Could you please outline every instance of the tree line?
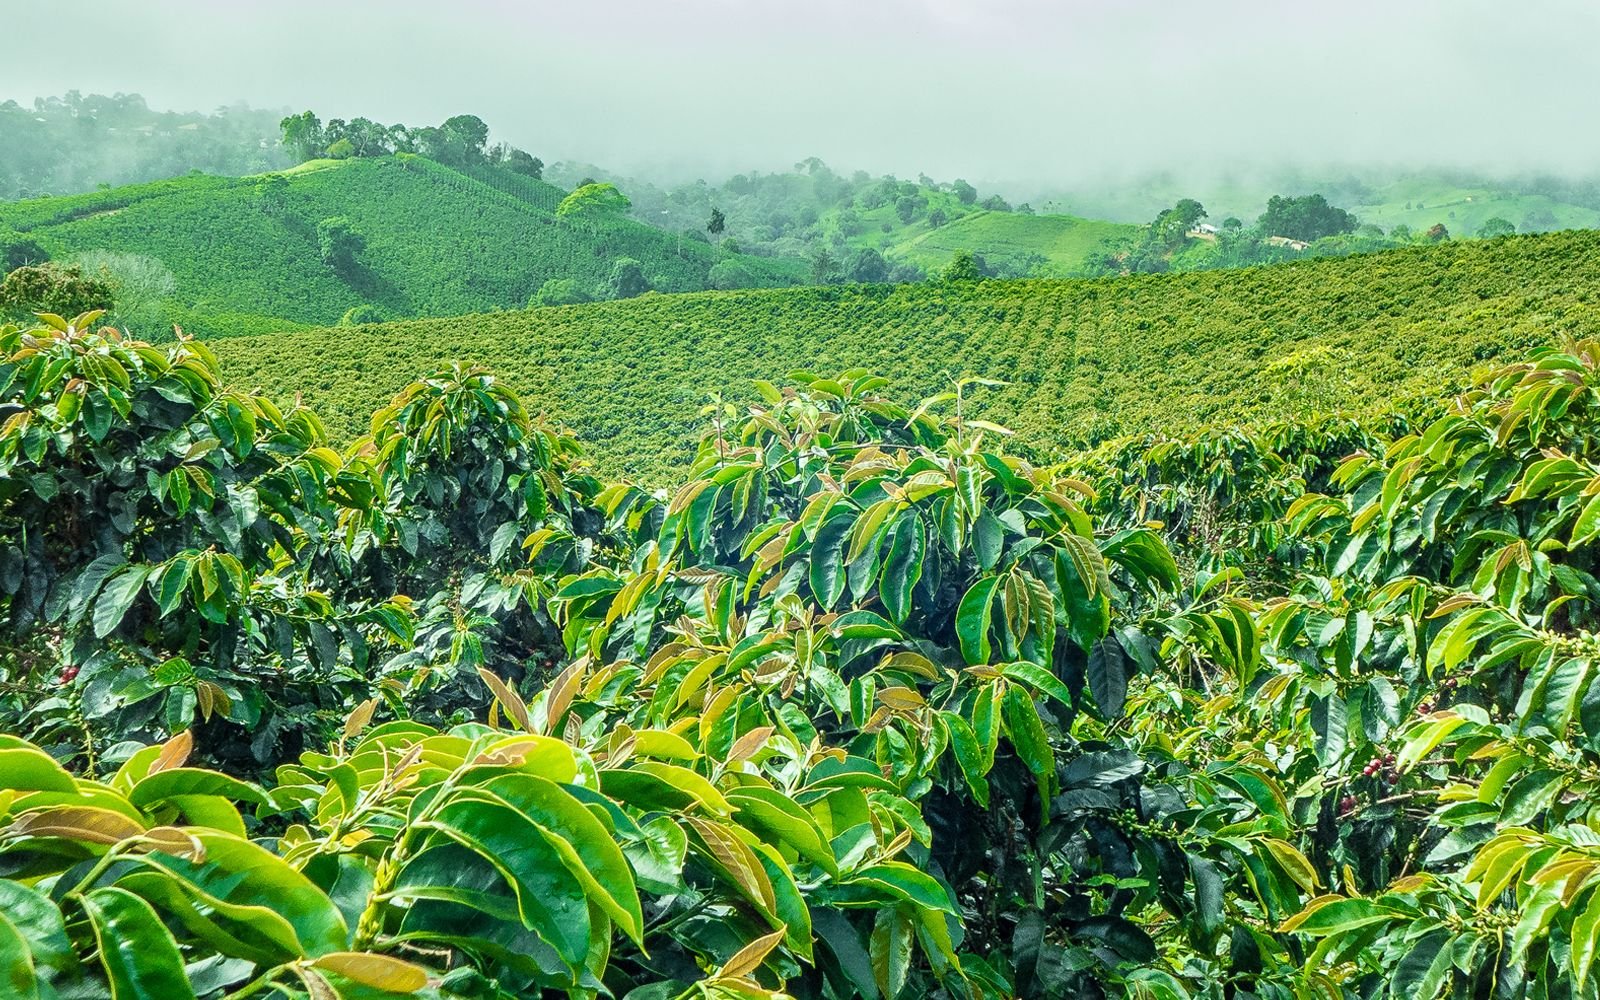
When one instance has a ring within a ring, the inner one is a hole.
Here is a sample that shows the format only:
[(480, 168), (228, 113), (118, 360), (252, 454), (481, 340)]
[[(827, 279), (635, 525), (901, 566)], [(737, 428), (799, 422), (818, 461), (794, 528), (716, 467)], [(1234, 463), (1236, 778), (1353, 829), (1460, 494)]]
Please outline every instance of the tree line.
[(280, 122), (281, 144), (303, 162), (318, 158), (378, 157), (398, 153), (418, 154), (455, 167), (483, 164), (498, 165), (534, 179), (543, 178), (544, 161), (523, 150), (503, 142), (489, 145), (489, 126), (475, 114), (454, 115), (437, 126), (386, 125), (361, 116), (347, 121), (336, 117), (324, 122), (311, 110), (284, 117)]

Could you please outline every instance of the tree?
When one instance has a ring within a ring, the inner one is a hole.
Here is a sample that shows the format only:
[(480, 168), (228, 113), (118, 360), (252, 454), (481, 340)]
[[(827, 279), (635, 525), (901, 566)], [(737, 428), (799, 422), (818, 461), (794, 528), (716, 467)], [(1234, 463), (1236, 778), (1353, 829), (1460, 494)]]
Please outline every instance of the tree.
[(20, 318), (32, 313), (48, 313), (66, 317), (73, 317), (96, 310), (108, 310), (115, 304), (112, 286), (102, 278), (85, 274), (79, 266), (43, 263), (26, 265), (12, 270), (0, 282), (0, 315), (8, 314)]
[(375, 157), (385, 155), (392, 152), (391, 133), (389, 128), (364, 117), (359, 117), (352, 120), (345, 129), (343, 138), (351, 144), (351, 155), (361, 157)]
[(22, 234), (0, 229), (0, 277), (9, 272), (25, 265), (43, 263), (50, 259), (49, 255), (35, 240)]
[(256, 183), (255, 190), (257, 201), (263, 212), (268, 215), (279, 215), (287, 207), (290, 193), (290, 181), (282, 174), (273, 173), (264, 177)]
[(726, 227), (724, 214), (718, 207), (712, 207), (711, 214), (705, 229), (714, 237), (722, 235)]
[(941, 280), (948, 282), (981, 280), (984, 276), (973, 253), (963, 250), (957, 252), (941, 273)]
[(983, 201), (980, 206), (983, 210), (998, 212), (1010, 212), (1012, 209), (1010, 204), (1003, 198), (997, 194), (991, 196)]
[(902, 223), (909, 224), (921, 213), (926, 206), (926, 198), (918, 194), (907, 194), (897, 198), (895, 202), (895, 210)]
[(928, 278), (926, 271), (921, 267), (913, 263), (902, 261), (894, 264), (887, 277), (888, 282), (897, 284), (906, 283), (914, 283), (924, 281)]
[(111, 320), (115, 325), (143, 336), (153, 336), (166, 326), (166, 304), (177, 288), (174, 274), (159, 260), (150, 256), (101, 250), (81, 254), (76, 261), (85, 273), (106, 283), (111, 288), (113, 304)]
[(1229, 231), (1237, 231), (1242, 229), (1243, 223), (1238, 217), (1230, 216), (1224, 219), (1221, 224), (1221, 229)]
[(453, 116), (442, 123), (441, 128), (449, 154), (458, 162), (470, 163), (482, 160), (489, 130), (484, 120), (474, 115), (465, 114)]
[(1328, 236), (1354, 232), (1359, 222), (1353, 214), (1330, 205), (1321, 194), (1313, 194), (1299, 197), (1271, 196), (1266, 210), (1258, 219), (1258, 226), (1264, 235), (1284, 237), (1309, 243)]
[(609, 218), (621, 216), (631, 208), (631, 201), (611, 183), (589, 183), (579, 187), (569, 194), (559, 205), (556, 213), (558, 217), (589, 220)]
[(529, 302), (530, 307), (556, 306), (578, 304), (593, 301), (593, 297), (574, 278), (553, 278), (546, 280)]
[(1193, 199), (1180, 199), (1173, 208), (1165, 210), (1159, 214), (1152, 224), (1151, 232), (1154, 239), (1169, 249), (1183, 245), (1187, 235), (1208, 214), (1201, 203)]
[(882, 283), (888, 280), (890, 271), (889, 264), (880, 252), (872, 248), (861, 248), (851, 259), (847, 268), (847, 274), (850, 281), (857, 283)]
[(317, 242), (322, 261), (343, 277), (349, 277), (358, 267), (358, 254), (365, 249), (365, 240), (355, 229), (348, 217), (328, 217), (319, 222), (316, 229)]
[(1425, 232), (1424, 237), (1428, 242), (1436, 243), (1446, 241), (1450, 239), (1450, 235), (1446, 226), (1442, 223), (1436, 223)]
[(626, 299), (635, 297), (651, 290), (650, 284), (644, 273), (642, 264), (639, 260), (629, 257), (623, 257), (614, 261), (607, 284), (612, 299)]
[(810, 259), (812, 283), (818, 285), (830, 284), (836, 279), (838, 270), (838, 263), (834, 256), (824, 247), (818, 247), (813, 253)]
[(930, 226), (934, 228), (938, 228), (946, 224), (948, 220), (947, 214), (943, 208), (936, 208), (930, 213), (927, 220)]
[(967, 180), (957, 178), (952, 185), (952, 189), (961, 203), (967, 205), (976, 203), (978, 192)]
[(1497, 216), (1485, 221), (1478, 229), (1477, 236), (1484, 239), (1489, 239), (1511, 235), (1516, 233), (1516, 226), (1508, 220)]
[(711, 267), (706, 280), (711, 288), (721, 290), (730, 290), (751, 288), (759, 285), (759, 279), (742, 261), (731, 259), (720, 261)]
[(282, 145), (294, 152), (298, 159), (302, 162), (321, 156), (328, 143), (321, 121), (312, 111), (308, 110), (298, 115), (293, 115), (283, 118), (280, 123)]
[(541, 159), (521, 149), (513, 148), (508, 151), (506, 162), (507, 168), (513, 172), (536, 179), (542, 179), (542, 174), (545, 164)]

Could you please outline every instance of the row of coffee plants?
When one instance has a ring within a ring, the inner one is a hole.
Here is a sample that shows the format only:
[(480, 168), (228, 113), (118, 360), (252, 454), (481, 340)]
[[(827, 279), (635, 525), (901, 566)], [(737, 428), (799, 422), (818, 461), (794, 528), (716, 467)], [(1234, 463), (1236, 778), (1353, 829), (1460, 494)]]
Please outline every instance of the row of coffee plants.
[(599, 480), (570, 436), (542, 425), (488, 372), (455, 366), (407, 387), (341, 452), (312, 413), (227, 388), (204, 344), (130, 342), (89, 316), (0, 331), (0, 750), (0, 980), (21, 997), (747, 997), (1589, 997), (1600, 907), (1600, 841), (1589, 810), (1600, 780), (1593, 543), (1600, 534), (1600, 345), (1584, 344), (1504, 369), (1431, 421), (1301, 426), (1124, 445), (1048, 470), (1008, 452), (1008, 429), (971, 415), (974, 378), (911, 409), (861, 369), (759, 384), (760, 405), (709, 404), (695, 460), (673, 490)]
[[(991, 420), (1016, 430), (1017, 452), (1057, 460), (1084, 445), (1132, 434), (1181, 434), (1338, 412), (1365, 416), (1404, 404), (1449, 394), (1476, 366), (1510, 360), (1562, 338), (1600, 337), (1600, 232), (1586, 231), (1457, 243), (1281, 266), (1093, 281), (967, 281), (771, 289), (659, 296), (488, 316), (219, 340), (212, 345), (237, 384), (260, 387), (282, 403), (302, 393), (340, 441), (360, 436), (372, 411), (416, 376), (454, 360), (487, 365), (539, 411), (578, 431), (601, 470), (668, 486), (693, 459), (697, 408), (708, 392), (756, 403), (751, 381), (809, 367), (833, 371), (860, 366), (893, 377), (896, 391), (911, 399), (945, 390), (953, 377), (971, 373), (1008, 381), (975, 400)], [(427, 287), (446, 287), (450, 276), (439, 275)]]

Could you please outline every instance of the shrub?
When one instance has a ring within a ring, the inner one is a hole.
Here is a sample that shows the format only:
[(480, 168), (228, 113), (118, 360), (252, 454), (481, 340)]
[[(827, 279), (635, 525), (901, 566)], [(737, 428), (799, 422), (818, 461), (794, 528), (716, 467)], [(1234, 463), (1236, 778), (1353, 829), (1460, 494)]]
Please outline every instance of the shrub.
[(45, 263), (19, 267), (9, 272), (0, 283), (0, 316), (42, 312), (70, 316), (109, 308), (113, 303), (113, 290), (109, 282), (98, 276), (85, 275), (79, 266)]
[(482, 370), (453, 365), (406, 387), (370, 418), (370, 434), (342, 455), (328, 448), (314, 416), (222, 387), (208, 351), (188, 340), (159, 348), (93, 330), (94, 316), (0, 331), (0, 756), (0, 939), (9, 983), (38, 995), (506, 996), (540, 995), (1195, 997), (1228, 983), (1244, 996), (1493, 996), (1498, 984), (1541, 984), (1531, 995), (1594, 996), (1599, 857), (1591, 827), (1600, 781), (1600, 498), (1600, 341), (1541, 348), (1473, 383), (1451, 403), (1372, 423), (1330, 418), (1117, 443), (1053, 469), (1023, 458), (1009, 429), (974, 413), (996, 381), (962, 376), (912, 408), (867, 371), (795, 372), (744, 408), (712, 395), (693, 462), (670, 490), (596, 480), (571, 437), (536, 423), (506, 386)]
[(708, 275), (710, 285), (713, 289), (726, 290), (756, 287), (759, 283), (757, 277), (738, 261), (726, 260), (713, 266)]
[(552, 306), (578, 304), (594, 300), (575, 279), (568, 278), (552, 278), (544, 283), (529, 303), (530, 307), (539, 306)]
[(383, 322), (384, 318), (380, 310), (373, 306), (366, 304), (353, 307), (342, 316), (339, 325), (345, 327), (366, 325)]

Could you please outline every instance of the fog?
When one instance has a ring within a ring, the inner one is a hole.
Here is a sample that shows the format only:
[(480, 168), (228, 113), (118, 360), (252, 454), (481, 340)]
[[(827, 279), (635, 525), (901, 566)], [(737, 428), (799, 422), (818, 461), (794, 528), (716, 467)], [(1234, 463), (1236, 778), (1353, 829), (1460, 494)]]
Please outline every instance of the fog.
[(1455, 167), (1500, 172), (1590, 173), (1600, 154), (1593, 110), (1600, 67), (1600, 4), (1555, 0), (1355, 0), (1321, 5), (1235, 0), (1096, 3), (1013, 0), (625, 0), (559, 3), (524, 0), (278, 0), (270, 5), (191, 0), (4, 0), (0, 100), (64, 93), (139, 91), (156, 107), (207, 109), (232, 102), (315, 109), (321, 116), (429, 123), (463, 111), (481, 115), (501, 138), (551, 160), (578, 159), (664, 179), (784, 167), (814, 154), (839, 168), (1052, 187), (1158, 173), (1187, 178), (1284, 168)]

